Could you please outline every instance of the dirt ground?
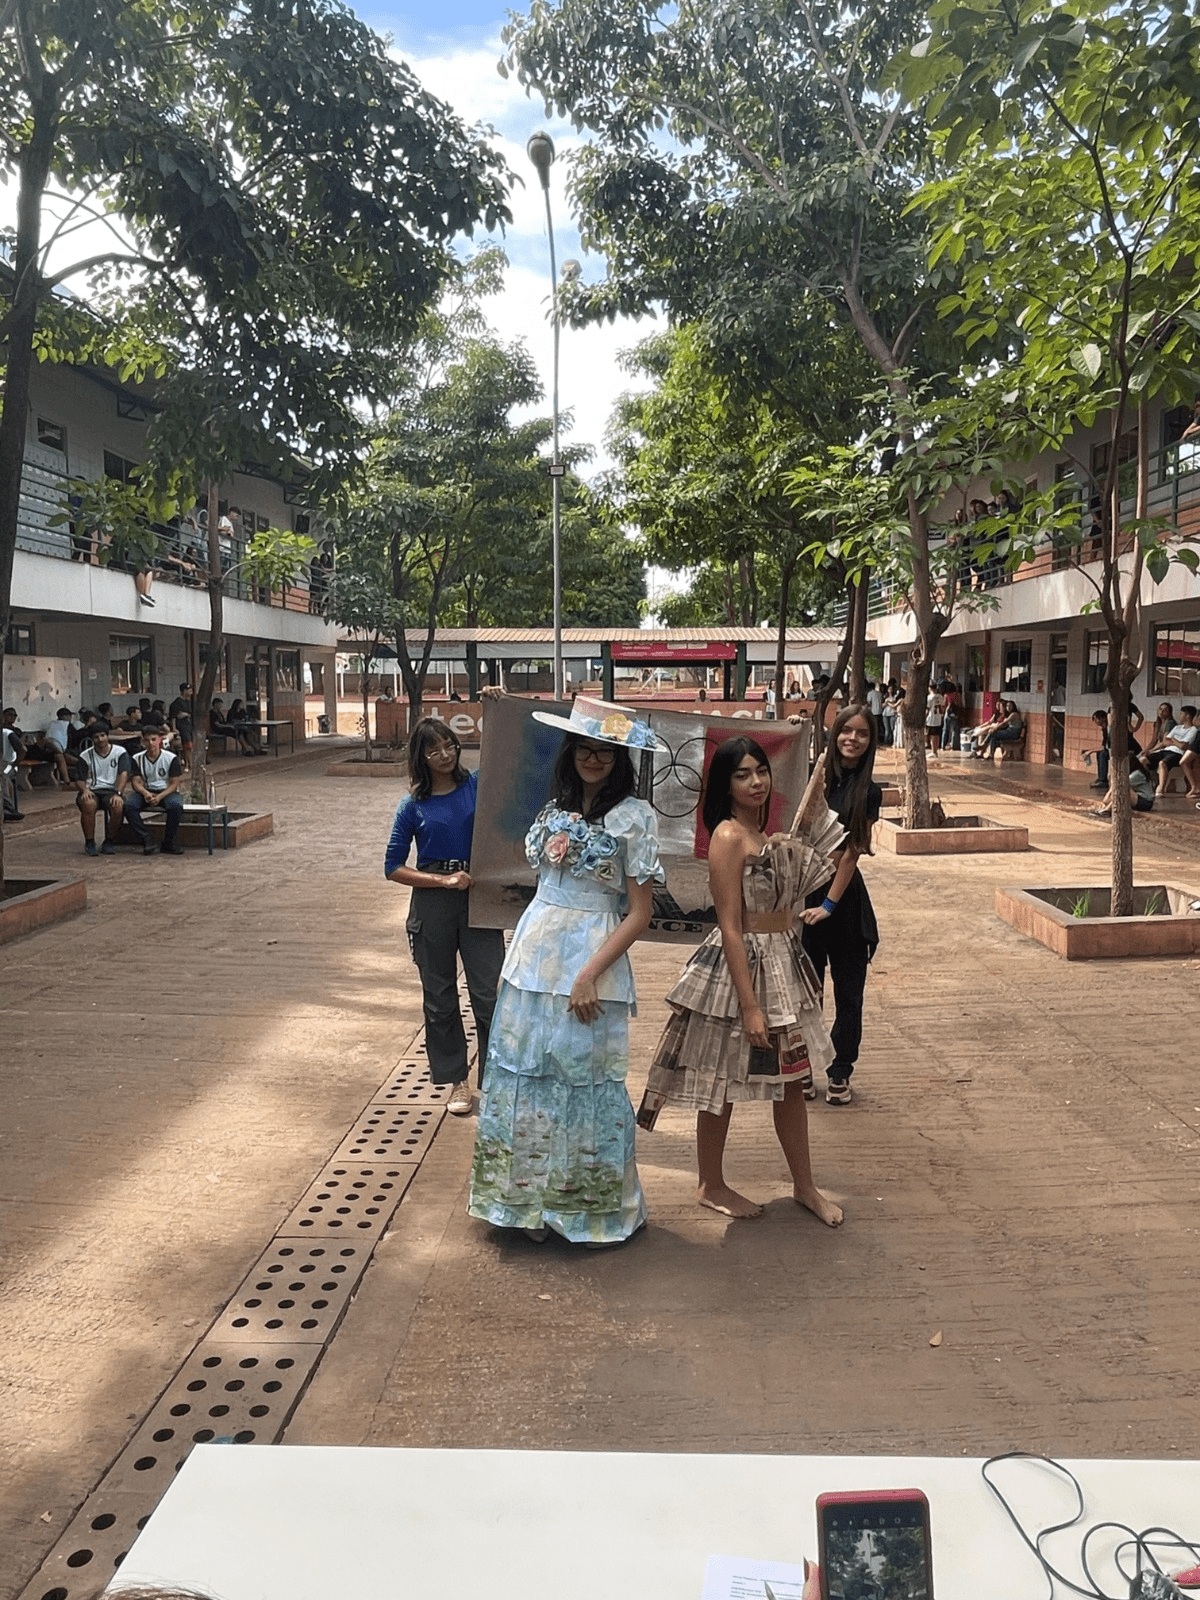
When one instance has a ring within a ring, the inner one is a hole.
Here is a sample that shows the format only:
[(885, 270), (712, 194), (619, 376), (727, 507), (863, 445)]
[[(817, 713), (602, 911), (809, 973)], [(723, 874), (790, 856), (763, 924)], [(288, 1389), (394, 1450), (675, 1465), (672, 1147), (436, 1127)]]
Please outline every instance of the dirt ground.
[[(851, 1107), (811, 1107), (815, 1172), (846, 1206), (845, 1227), (829, 1231), (792, 1204), (765, 1107), (738, 1108), (729, 1142), (730, 1179), (768, 1204), (761, 1220), (735, 1223), (695, 1206), (692, 1119), (667, 1113), (638, 1146), (651, 1226), (625, 1248), (600, 1253), (506, 1239), (464, 1215), (474, 1119), (445, 1119), (284, 1437), (289, 1443), (977, 1455), (1017, 1447), (1070, 1456), (1194, 1455), (1200, 1400), (1191, 1292), (1200, 1224), (1200, 1083), (1193, 1023), (1198, 963), (1179, 959), (1067, 964), (998, 921), (991, 907), (995, 885), (1104, 882), (1108, 837), (1103, 825), (996, 787), (987, 814), (1029, 824), (1034, 849), (1022, 857), (874, 858), (866, 867), (884, 938), (868, 982), (864, 1046)], [(270, 762), (235, 778), (234, 803), (275, 812), (275, 837), (223, 856), (85, 858), (73, 819), (8, 834), (8, 872), (84, 872), (91, 897), (86, 915), (5, 948), (1, 976), (6, 1114), (0, 1137), (4, 1325), (0, 1340), (0, 1598), (13, 1600), (420, 1026), (419, 989), (402, 944), (404, 893), (383, 883), (379, 864), (397, 791), (391, 782), (327, 779), (320, 764)], [(641, 1001), (630, 1086), (635, 1102), (681, 956), (678, 947), (643, 945), (634, 954)], [(1142, 837), (1137, 877), (1200, 884), (1200, 845)], [(950, 770), (937, 789), (981, 809), (980, 787)]]

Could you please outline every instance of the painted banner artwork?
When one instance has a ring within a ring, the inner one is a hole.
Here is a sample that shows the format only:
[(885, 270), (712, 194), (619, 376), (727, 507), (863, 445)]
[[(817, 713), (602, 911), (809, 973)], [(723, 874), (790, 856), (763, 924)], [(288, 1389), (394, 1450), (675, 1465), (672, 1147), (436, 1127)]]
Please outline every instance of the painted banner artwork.
[[(635, 771), (640, 761), (638, 794), (649, 801), (656, 814), (667, 884), (655, 892), (655, 913), (647, 938), (694, 942), (710, 931), (715, 921), (708, 889), (707, 859), (708, 835), (698, 810), (712, 754), (724, 739), (745, 731), (763, 747), (772, 765), (773, 793), (767, 832), (778, 832), (788, 826), (808, 780), (809, 723), (756, 723), (752, 730), (731, 728), (702, 714), (636, 708), (667, 749), (655, 753), (634, 751)], [(549, 796), (552, 769), (564, 736), (561, 730), (534, 721), (533, 710), (569, 715), (569, 704), (512, 697), (490, 702), (483, 733), (471, 871), (470, 921), (473, 926), (512, 928), (534, 892), (536, 876), (524, 859), (524, 840), (528, 827)]]

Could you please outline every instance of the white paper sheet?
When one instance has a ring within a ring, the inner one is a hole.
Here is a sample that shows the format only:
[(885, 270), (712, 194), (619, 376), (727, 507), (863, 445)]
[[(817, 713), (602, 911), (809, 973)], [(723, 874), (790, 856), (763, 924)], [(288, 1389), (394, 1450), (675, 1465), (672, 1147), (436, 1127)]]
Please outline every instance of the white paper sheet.
[(802, 1566), (789, 1563), (719, 1555), (708, 1557), (702, 1600), (800, 1600), (804, 1583), (804, 1571)]

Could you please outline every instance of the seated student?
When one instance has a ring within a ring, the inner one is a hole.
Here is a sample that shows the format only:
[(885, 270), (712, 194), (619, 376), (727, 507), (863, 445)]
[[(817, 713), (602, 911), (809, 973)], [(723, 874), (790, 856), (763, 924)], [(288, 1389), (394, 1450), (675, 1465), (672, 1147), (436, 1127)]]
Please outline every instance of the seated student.
[(115, 710), (110, 702), (101, 702), (97, 708), (97, 721), (104, 724), (109, 731), (115, 728), (117, 720)]
[(1024, 732), (1023, 719), (1014, 702), (1010, 699), (1000, 701), (1000, 709), (982, 744), (982, 749), (977, 746), (976, 759), (991, 758), (1003, 744), (1019, 742)]
[(1183, 753), (1180, 763), (1180, 770), (1184, 776), (1187, 784), (1187, 796), (1194, 799), (1200, 798), (1200, 739), (1196, 745), (1191, 747)]
[(116, 725), (116, 731), (133, 732), (140, 732), (141, 726), (141, 714), (140, 707), (136, 704), (130, 704)]
[(81, 707), (76, 721), (72, 725), (68, 736), (67, 753), (69, 758), (75, 757), (83, 747), (91, 741), (93, 731), (98, 720), (95, 712), (88, 708)]
[(1200, 737), (1200, 727), (1195, 724), (1197, 709), (1194, 705), (1181, 706), (1179, 720), (1159, 743), (1146, 750), (1141, 757), (1141, 765), (1157, 779), (1156, 792), (1158, 796), (1164, 795), (1171, 770), (1182, 763), (1184, 755), (1195, 748)]
[[(1139, 812), (1147, 812), (1153, 809), (1155, 794), (1154, 786), (1149, 775), (1142, 766), (1136, 751), (1128, 754), (1129, 779), (1134, 809)], [(1090, 814), (1097, 817), (1110, 818), (1112, 813), (1113, 793), (1111, 786), (1097, 809), (1093, 810)]]
[(209, 734), (234, 740), (243, 754), (250, 755), (254, 753), (245, 728), (237, 725), (226, 715), (222, 699), (214, 698), (211, 704), (209, 719)]
[(43, 733), (27, 744), (27, 754), (29, 758), (51, 766), (57, 782), (63, 785), (70, 784), (71, 780), (66, 754), (72, 723), (72, 713), (69, 708), (59, 707), (54, 720)]
[(26, 760), (27, 735), (18, 727), (16, 707), (8, 707), (3, 710), (2, 725), (10, 740), (12, 757), (14, 761)]
[(147, 729), (143, 737), (145, 748), (131, 758), (131, 784), (125, 795), (125, 816), (131, 828), (142, 842), (144, 855), (155, 854), (158, 848), (150, 840), (140, 813), (146, 807), (160, 807), (167, 811), (163, 852), (173, 856), (185, 853), (176, 840), (183, 813), (183, 799), (179, 791), (184, 775), (182, 763), (177, 755), (163, 748), (162, 733), (156, 729)]
[[(80, 776), (76, 778), (77, 800), (86, 853), (90, 856), (115, 853), (115, 842), (124, 816), (125, 792), (130, 780), (131, 761), (124, 749), (112, 743), (108, 730), (101, 728), (94, 733), (91, 743), (80, 751), (76, 759)], [(95, 838), (96, 820), (99, 810), (105, 814), (105, 838), (98, 851)]]
[(241, 698), (236, 698), (230, 706), (228, 721), (239, 729), (239, 742), (243, 744), (244, 753), (252, 755), (266, 754), (262, 746), (258, 724), (259, 720)]
[(3, 818), (5, 822), (23, 820), (23, 815), (19, 810), (17, 798), (17, 787), (16, 746), (7, 726), (0, 726), (0, 791), (3, 803)]

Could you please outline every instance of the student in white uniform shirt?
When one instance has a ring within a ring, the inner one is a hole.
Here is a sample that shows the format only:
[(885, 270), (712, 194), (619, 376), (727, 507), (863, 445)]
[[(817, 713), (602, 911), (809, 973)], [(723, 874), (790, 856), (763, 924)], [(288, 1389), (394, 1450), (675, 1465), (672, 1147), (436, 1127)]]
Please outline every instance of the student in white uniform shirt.
[(163, 747), (162, 732), (148, 727), (143, 734), (145, 749), (132, 756), (132, 775), (130, 788), (125, 797), (125, 818), (142, 843), (144, 855), (155, 854), (158, 847), (152, 843), (141, 817), (142, 808), (150, 806), (163, 808), (166, 813), (165, 836), (162, 848), (165, 854), (181, 855), (185, 852), (176, 840), (183, 813), (183, 800), (179, 790), (183, 777), (183, 768), (179, 757)]
[[(85, 843), (85, 852), (90, 856), (115, 853), (115, 838), (119, 833), (124, 813), (124, 795), (130, 779), (130, 758), (123, 748), (112, 744), (107, 728), (97, 730), (90, 745), (81, 750), (75, 758), (82, 775), (75, 780), (80, 821)], [(102, 810), (105, 815), (105, 839), (98, 851), (95, 838), (97, 813)]]

